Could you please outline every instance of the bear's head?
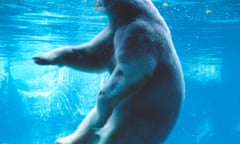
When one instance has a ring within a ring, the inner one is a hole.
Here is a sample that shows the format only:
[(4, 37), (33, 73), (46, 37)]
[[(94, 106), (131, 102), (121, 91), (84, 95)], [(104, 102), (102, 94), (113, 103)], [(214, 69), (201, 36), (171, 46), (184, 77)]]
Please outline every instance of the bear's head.
[(95, 10), (100, 11), (105, 11), (104, 1), (106, 0), (95, 0), (95, 5), (94, 6)]

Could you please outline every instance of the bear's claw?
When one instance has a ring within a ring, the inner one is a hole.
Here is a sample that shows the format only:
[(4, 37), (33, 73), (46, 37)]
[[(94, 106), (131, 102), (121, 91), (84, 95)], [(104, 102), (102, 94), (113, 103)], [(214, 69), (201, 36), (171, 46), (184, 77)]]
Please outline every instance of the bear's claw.
[(36, 64), (43, 65), (51, 64), (51, 62), (47, 59), (40, 57), (34, 57), (32, 58)]

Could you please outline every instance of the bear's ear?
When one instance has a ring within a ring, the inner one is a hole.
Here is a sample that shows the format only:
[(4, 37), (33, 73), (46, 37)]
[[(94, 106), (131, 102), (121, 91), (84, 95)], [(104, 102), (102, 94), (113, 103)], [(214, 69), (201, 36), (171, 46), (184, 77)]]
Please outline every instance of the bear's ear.
[(96, 11), (98, 11), (105, 12), (105, 8), (103, 0), (95, 0), (95, 4), (94, 7)]

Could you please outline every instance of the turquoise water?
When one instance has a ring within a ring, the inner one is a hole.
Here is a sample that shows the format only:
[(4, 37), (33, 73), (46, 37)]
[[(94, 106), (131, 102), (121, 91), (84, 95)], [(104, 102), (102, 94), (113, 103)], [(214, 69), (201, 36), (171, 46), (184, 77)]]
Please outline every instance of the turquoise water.
[[(34, 64), (30, 58), (38, 54), (60, 46), (81, 44), (91, 39), (107, 25), (108, 19), (103, 13), (95, 12), (93, 8), (94, 0), (74, 0), (70, 1), (58, 0), (54, 1), (46, 0), (0, 0), (0, 123), (0, 144), (51, 144), (58, 137), (67, 135), (74, 130), (95, 103), (95, 98), (97, 91), (106, 77), (106, 73), (98, 74), (85, 73), (66, 68), (60, 68), (51, 66), (43, 67)], [(172, 32), (174, 42), (182, 63), (186, 82), (186, 99), (176, 125), (165, 144), (240, 144), (240, 94), (239, 90), (240, 74), (239, 56), (240, 52), (240, 0), (187, 1), (175, 0), (153, 0), (157, 7), (167, 22)]]

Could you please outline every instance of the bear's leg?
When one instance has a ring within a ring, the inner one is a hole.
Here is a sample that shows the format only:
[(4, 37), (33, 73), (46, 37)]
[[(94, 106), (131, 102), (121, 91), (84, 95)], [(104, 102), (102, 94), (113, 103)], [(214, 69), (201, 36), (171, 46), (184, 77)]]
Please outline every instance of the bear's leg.
[(60, 138), (56, 140), (56, 144), (93, 144), (97, 142), (99, 138), (98, 137), (95, 133), (95, 132), (97, 129), (98, 128), (94, 128), (94, 120), (96, 116), (96, 108), (94, 107), (83, 121), (79, 126), (76, 131), (72, 134), (68, 136), (61, 138)]

